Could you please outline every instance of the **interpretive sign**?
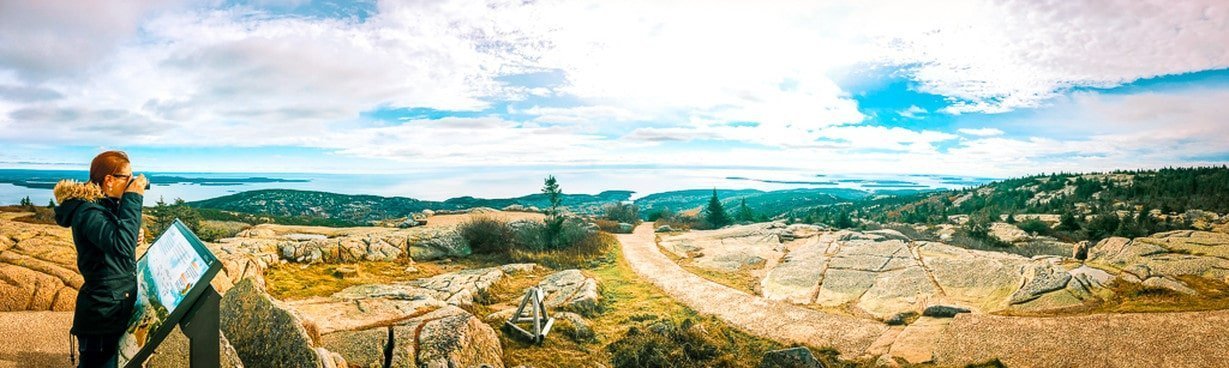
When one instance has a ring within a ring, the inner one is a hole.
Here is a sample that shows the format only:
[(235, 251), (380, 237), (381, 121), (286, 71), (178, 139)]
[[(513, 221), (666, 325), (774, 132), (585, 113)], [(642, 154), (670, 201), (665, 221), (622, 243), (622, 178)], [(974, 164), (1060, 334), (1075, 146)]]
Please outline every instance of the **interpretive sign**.
[[(137, 262), (138, 293), (134, 313), (119, 343), (119, 365), (123, 367), (139, 367), (155, 348), (176, 325), (186, 321), (184, 316), (189, 316), (194, 320), (212, 320), (198, 324), (215, 326), (207, 335), (213, 335), (213, 342), (199, 341), (189, 334), (193, 347), (192, 355), (197, 355), (197, 345), (204, 343), (217, 345), (217, 294), (210, 285), (212, 278), (219, 272), (221, 265), (216, 258), (192, 232), (177, 218), (172, 224), (149, 248)], [(217, 361), (218, 357), (215, 349), (212, 357), (212, 361)], [(197, 303), (198, 299), (207, 299), (210, 303)], [(202, 308), (211, 311), (212, 315), (197, 310)], [(201, 358), (210, 358), (193, 356), (194, 362)]]

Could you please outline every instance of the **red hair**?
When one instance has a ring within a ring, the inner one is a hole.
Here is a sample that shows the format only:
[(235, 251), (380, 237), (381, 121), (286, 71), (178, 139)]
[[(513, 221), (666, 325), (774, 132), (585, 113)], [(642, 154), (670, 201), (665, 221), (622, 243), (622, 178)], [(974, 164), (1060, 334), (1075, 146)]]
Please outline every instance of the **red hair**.
[(105, 176), (115, 174), (121, 169), (123, 165), (131, 164), (127, 154), (121, 151), (106, 151), (96, 156), (92, 161), (89, 174), (90, 182), (102, 187)]

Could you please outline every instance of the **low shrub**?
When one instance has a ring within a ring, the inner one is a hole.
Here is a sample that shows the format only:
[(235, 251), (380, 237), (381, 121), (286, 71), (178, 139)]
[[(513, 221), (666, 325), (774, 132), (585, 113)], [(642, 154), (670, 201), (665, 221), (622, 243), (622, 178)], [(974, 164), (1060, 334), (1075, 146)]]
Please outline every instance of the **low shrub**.
[(481, 254), (502, 253), (506, 252), (511, 248), (513, 240), (513, 232), (506, 222), (487, 216), (476, 216), (457, 226), (460, 235), (469, 245), (474, 253)]
[(1033, 218), (1022, 222), (1017, 226), (1022, 230), (1031, 234), (1044, 235), (1050, 235), (1052, 229), (1047, 223), (1039, 219)]
[(612, 235), (598, 232), (580, 219), (571, 217), (563, 219), (552, 240), (549, 226), (545, 222), (523, 220), (510, 223), (491, 218), (480, 217), (461, 224), (457, 229), (476, 254), (493, 254), (506, 256), (510, 261), (521, 262), (532, 262), (555, 268), (589, 268), (605, 262), (605, 257), (618, 241)]
[(621, 222), (607, 219), (595, 219), (594, 222), (598, 227), (602, 231), (613, 233), (620, 233), (619, 224)]
[(611, 364), (617, 368), (670, 367), (733, 367), (738, 365), (732, 351), (725, 350), (722, 339), (716, 336), (711, 336), (704, 326), (694, 323), (690, 318), (677, 325), (672, 321), (666, 320), (655, 322), (646, 328), (631, 326), (624, 336), (608, 345), (607, 349), (611, 354)]
[(622, 203), (609, 204), (603, 207), (603, 213), (602, 218), (608, 220), (625, 223), (636, 224), (640, 221), (639, 211), (636, 205), (629, 203)]
[(221, 221), (203, 220), (195, 232), (199, 238), (205, 241), (214, 241), (225, 238), (233, 237), (241, 231), (250, 227), (247, 223), (231, 221)]

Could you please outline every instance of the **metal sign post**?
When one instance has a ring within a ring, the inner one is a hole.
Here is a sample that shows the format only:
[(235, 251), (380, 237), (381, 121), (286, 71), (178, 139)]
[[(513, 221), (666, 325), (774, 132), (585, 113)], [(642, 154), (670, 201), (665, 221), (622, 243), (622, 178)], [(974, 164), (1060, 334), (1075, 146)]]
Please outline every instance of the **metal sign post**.
[(206, 287), (196, 302), (192, 305), (179, 324), (181, 330), (189, 340), (190, 344), (189, 362), (191, 368), (220, 368), (220, 331), (219, 320), (220, 296), (211, 285)]

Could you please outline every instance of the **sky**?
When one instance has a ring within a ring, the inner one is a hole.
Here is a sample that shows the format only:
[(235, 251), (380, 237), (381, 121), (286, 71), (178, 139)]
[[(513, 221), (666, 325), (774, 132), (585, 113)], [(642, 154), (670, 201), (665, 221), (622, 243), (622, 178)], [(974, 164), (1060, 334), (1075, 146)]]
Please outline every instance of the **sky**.
[(1223, 1), (689, 1), (195, 1), (163, 0), (107, 2), (0, 0), (0, 168), (83, 168), (94, 155), (106, 149), (125, 149), (143, 171), (393, 173), (448, 168), (570, 167), (765, 168), (822, 173), (942, 174), (1003, 177), (1040, 173), (1226, 164), (1229, 160), (1229, 5)]

